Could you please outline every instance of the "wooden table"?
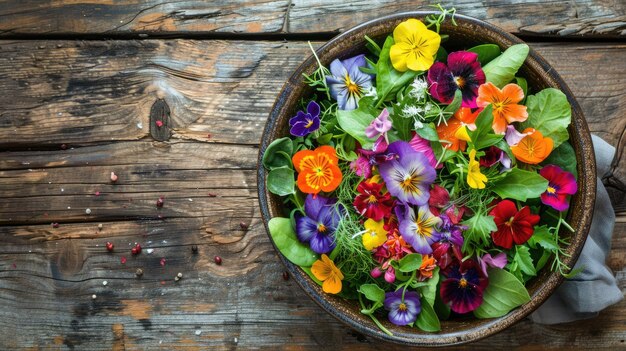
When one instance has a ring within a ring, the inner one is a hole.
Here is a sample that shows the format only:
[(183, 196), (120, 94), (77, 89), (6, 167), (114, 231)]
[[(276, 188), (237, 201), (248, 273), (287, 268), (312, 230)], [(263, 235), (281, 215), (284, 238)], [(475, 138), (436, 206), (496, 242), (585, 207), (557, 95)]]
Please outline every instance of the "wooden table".
[[(340, 324), (310, 300), (292, 280), (283, 280), (283, 268), (260, 221), (255, 181), (257, 146), (270, 106), (286, 78), (309, 53), (307, 40), (318, 46), (346, 28), (384, 14), (426, 8), (423, 1), (375, 1), (240, 0), (236, 1), (0, 1), (0, 300), (0, 349), (61, 350), (111, 349), (115, 350), (284, 349), (404, 349), (368, 338)], [(465, 0), (454, 4), (460, 13), (484, 19), (522, 37), (554, 66), (567, 82), (585, 111), (591, 131), (618, 148), (613, 178), (608, 179), (618, 217), (608, 263), (626, 289), (626, 208), (624, 198), (626, 123), (626, 7), (623, 1), (582, 0), (520, 3), (498, 0), (480, 3)], [(466, 347), (591, 348), (626, 347), (626, 300), (590, 320), (548, 327), (524, 321), (504, 332)], [(131, 247), (138, 242), (143, 248), (141, 255), (131, 256)], [(108, 253), (104, 243), (115, 243), (114, 252)], [(164, 197), (164, 207), (156, 207), (158, 197)], [(222, 257), (222, 265), (214, 263), (214, 256)], [(119, 177), (111, 183), (111, 171)]]

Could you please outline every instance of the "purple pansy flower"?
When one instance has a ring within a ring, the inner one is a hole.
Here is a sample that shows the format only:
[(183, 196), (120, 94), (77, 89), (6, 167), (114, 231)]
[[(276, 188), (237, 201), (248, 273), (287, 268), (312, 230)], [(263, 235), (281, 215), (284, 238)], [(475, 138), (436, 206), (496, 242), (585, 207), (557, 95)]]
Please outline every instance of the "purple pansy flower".
[(453, 266), (449, 269), (444, 271), (444, 275), (448, 278), (441, 283), (440, 295), (443, 302), (450, 305), (451, 310), (457, 313), (465, 313), (473, 311), (480, 306), (483, 300), (483, 292), (488, 284), (488, 279), (483, 274), (477, 262), (471, 258), (458, 265)]
[(358, 101), (364, 93), (372, 88), (372, 76), (368, 74), (361, 72), (360, 67), (367, 67), (367, 62), (364, 55), (362, 54), (342, 61), (336, 58), (331, 64), (330, 67), (331, 76), (326, 76), (326, 81), (329, 86), (331, 96), (336, 99), (340, 110), (352, 110), (358, 108)]
[(323, 254), (332, 251), (335, 247), (334, 234), (341, 217), (343, 208), (336, 205), (336, 199), (327, 198), (319, 195), (315, 196), (309, 194), (305, 200), (304, 209), (306, 217), (298, 213), (295, 215), (296, 225), (296, 233), (299, 240), (304, 243), (308, 243), (313, 251), (319, 254)]
[(320, 120), (319, 116), (320, 112), (320, 106), (314, 101), (310, 101), (307, 107), (307, 114), (302, 111), (298, 111), (295, 117), (293, 117), (288, 121), (291, 127), (290, 132), (293, 135), (297, 137), (301, 137), (305, 136), (310, 133), (319, 129), (320, 125)]
[(389, 311), (388, 316), (389, 321), (394, 324), (400, 326), (407, 325), (416, 321), (417, 317), (421, 310), (421, 305), (418, 293), (413, 291), (404, 291), (403, 289), (393, 292), (385, 293), (384, 308)]
[(410, 206), (405, 206), (405, 213), (398, 218), (399, 222), (398, 229), (402, 237), (407, 243), (411, 245), (416, 252), (422, 254), (428, 254), (432, 253), (431, 245), (440, 240), (440, 234), (436, 228), (443, 223), (441, 219), (431, 213), (428, 204), (418, 207), (417, 212)]
[(358, 148), (359, 157), (349, 165), (353, 169), (357, 175), (368, 178), (372, 175), (372, 166), (376, 165), (382, 162), (392, 159), (394, 156), (387, 153), (388, 144), (384, 136), (381, 135), (373, 144), (372, 149), (364, 149)]
[(391, 121), (389, 119), (389, 112), (385, 107), (382, 111), (378, 117), (373, 120), (370, 124), (365, 130), (365, 135), (369, 138), (374, 138), (380, 136), (385, 136), (386, 140), (386, 133), (391, 129), (392, 125)]
[(438, 265), (441, 269), (445, 269), (456, 260), (459, 261), (462, 259), (461, 248), (463, 244), (464, 240), (462, 235), (462, 231), (467, 229), (467, 227), (462, 225), (454, 224), (447, 214), (441, 214), (440, 218), (442, 222), (438, 230), (439, 236), (439, 240), (431, 245), (433, 252), (433, 256), (436, 260)]
[(396, 155), (392, 159), (382, 163), (379, 166), (380, 174), (384, 180), (390, 194), (397, 197), (400, 201), (419, 206), (423, 205), (428, 203), (430, 186), (434, 181), (436, 177), (436, 171), (430, 164), (428, 159), (422, 152), (418, 152), (413, 149), (410, 144), (404, 141), (395, 141), (389, 145), (386, 153)]
[(447, 65), (441, 62), (437, 62), (432, 65), (428, 72), (427, 79), (430, 86), (429, 91), (432, 96), (440, 102), (447, 104), (451, 103), (454, 98), (456, 90), (460, 89), (462, 93), (462, 107), (477, 108), (476, 99), (478, 95), (478, 87), (485, 82), (486, 78), (480, 64), (477, 60), (478, 56), (476, 53), (465, 51), (459, 51), (448, 54)]

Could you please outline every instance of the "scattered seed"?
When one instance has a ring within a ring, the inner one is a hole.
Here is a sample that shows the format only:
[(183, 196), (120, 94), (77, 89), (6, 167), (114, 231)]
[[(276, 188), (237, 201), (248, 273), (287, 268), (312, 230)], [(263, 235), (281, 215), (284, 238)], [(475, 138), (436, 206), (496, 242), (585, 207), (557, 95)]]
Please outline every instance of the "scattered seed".
[(103, 224), (101, 223), (99, 224), (98, 225), (98, 229), (101, 230), (103, 229)]
[(121, 264), (125, 264), (127, 260), (125, 256), (122, 256), (120, 259)]
[(111, 172), (110, 178), (111, 182), (115, 183), (118, 179), (118, 176), (113, 172)]
[(202, 331), (200, 330), (196, 330), (195, 333), (196, 337), (197, 336), (201, 335)]
[(174, 279), (176, 282), (180, 280), (180, 279), (177, 275)]
[(102, 282), (102, 285), (105, 286), (108, 284), (108, 280), (107, 282), (106, 280)]
[(191, 249), (193, 254), (197, 254), (198, 252), (198, 246), (196, 245), (192, 245)]
[(96, 191), (95, 194), (95, 196), (99, 196), (100, 195), (100, 191)]
[(162, 208), (164, 205), (164, 196), (163, 198), (162, 196), (158, 198), (156, 202), (156, 207), (158, 208)]
[(61, 144), (60, 148), (63, 150), (66, 150), (67, 149), (67, 145), (65, 144)]
[(163, 122), (159, 120), (158, 120), (154, 123), (156, 123), (157, 127), (161, 128), (163, 126)]
[(54, 222), (50, 224), (52, 225), (51, 226), (54, 228), (59, 228), (59, 223)]
[(212, 193), (208, 193), (207, 196), (210, 197), (217, 197), (217, 194)]
[(166, 262), (166, 259), (165, 258), (161, 258), (160, 263), (161, 266), (165, 266)]
[(249, 224), (248, 224), (244, 222), (240, 222), (240, 226), (242, 230), (246, 231), (249, 227)]
[(177, 277), (180, 278), (184, 277), (183, 276), (183, 274), (179, 272), (178, 274), (177, 272)]
[(137, 268), (136, 273), (135, 273), (137, 277), (141, 277), (143, 274), (143, 269), (139, 268)]
[(207, 138), (209, 139), (213, 136), (210, 134), (211, 133), (207, 134)]
[(154, 251), (154, 249), (150, 248), (148, 249), (146, 249), (146, 253), (148, 254), (152, 254)]
[(87, 208), (85, 211), (85, 213), (89, 215), (90, 213), (91, 215), (91, 211), (92, 212), (90, 208)]
[(282, 274), (283, 279), (286, 281), (288, 281), (290, 277), (287, 271), (284, 271)]
[(94, 300), (98, 297), (96, 296), (98, 295), (94, 294), (90, 297)]
[(106, 247), (107, 251), (112, 252), (114, 248), (114, 244), (110, 242), (106, 242)]
[(140, 245), (141, 244), (136, 244), (131, 250), (131, 254), (133, 255), (137, 255), (141, 253), (142, 249)]
[(222, 263), (222, 258), (220, 256), (216, 256), (215, 255), (214, 260), (217, 265), (221, 265)]

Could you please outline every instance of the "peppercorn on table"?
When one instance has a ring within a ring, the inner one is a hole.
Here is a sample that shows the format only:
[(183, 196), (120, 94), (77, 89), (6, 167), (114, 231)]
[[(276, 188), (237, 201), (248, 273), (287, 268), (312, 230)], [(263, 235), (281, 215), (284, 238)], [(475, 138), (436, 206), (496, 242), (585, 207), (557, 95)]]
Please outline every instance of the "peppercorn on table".
[[(12, 1), (0, 1), (0, 239), (0, 348), (37, 350), (312, 349), (322, 348), (371, 350), (403, 348), (357, 334), (325, 313), (286, 275), (261, 222), (255, 182), (258, 142), (271, 105), (286, 78), (310, 53), (308, 40), (315, 48), (350, 26), (390, 13), (426, 9), (426, 1), (384, 1), (375, 3), (323, 1), (79, 1)], [(626, 89), (626, 5), (587, 0), (566, 3), (533, 1), (522, 3), (498, 0), (488, 4), (463, 1), (444, 5), (499, 26), (521, 37), (548, 60), (565, 80), (583, 108), (591, 131), (617, 148), (610, 175), (604, 178), (617, 216), (608, 262), (625, 290), (626, 264)], [(496, 347), (563, 348), (626, 347), (626, 300), (588, 320), (553, 326), (537, 325), (526, 320), (497, 335), (456, 349)]]

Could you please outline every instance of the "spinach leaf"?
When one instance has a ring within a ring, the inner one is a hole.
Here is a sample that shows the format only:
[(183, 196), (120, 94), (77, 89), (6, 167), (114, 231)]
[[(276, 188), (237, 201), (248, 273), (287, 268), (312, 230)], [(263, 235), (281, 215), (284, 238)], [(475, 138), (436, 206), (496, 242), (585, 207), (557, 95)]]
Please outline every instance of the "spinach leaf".
[(478, 318), (494, 318), (503, 316), (516, 307), (530, 301), (530, 297), (524, 285), (513, 275), (505, 270), (494, 268), (488, 268), (489, 284), (483, 293), (483, 303), (474, 311), (474, 315)]
[(530, 198), (538, 198), (543, 192), (547, 191), (548, 181), (539, 174), (535, 172), (528, 171), (517, 168), (513, 168), (503, 177), (494, 182), (493, 185), (492, 190), (502, 198), (504, 199), (508, 198), (523, 201), (525, 201)]
[(309, 267), (317, 260), (317, 256), (309, 247), (302, 243), (297, 239), (296, 234), (292, 226), (289, 218), (275, 217), (268, 222), (270, 234), (277, 248), (288, 260), (297, 265), (305, 267)]
[(485, 74), (487, 82), (491, 82), (499, 88), (503, 87), (508, 83), (513, 80), (518, 70), (522, 65), (526, 58), (529, 52), (529, 47), (525, 44), (517, 44), (510, 47), (497, 57), (484, 66), (483, 67), (483, 71)]
[(564, 93), (557, 89), (551, 88), (547, 88), (534, 95), (528, 96), (527, 103), (528, 119), (520, 124), (522, 129), (529, 128), (534, 128), (540, 131), (544, 137), (550, 137), (554, 143), (554, 148), (556, 148), (569, 138), (567, 128), (571, 121), (571, 107)]

